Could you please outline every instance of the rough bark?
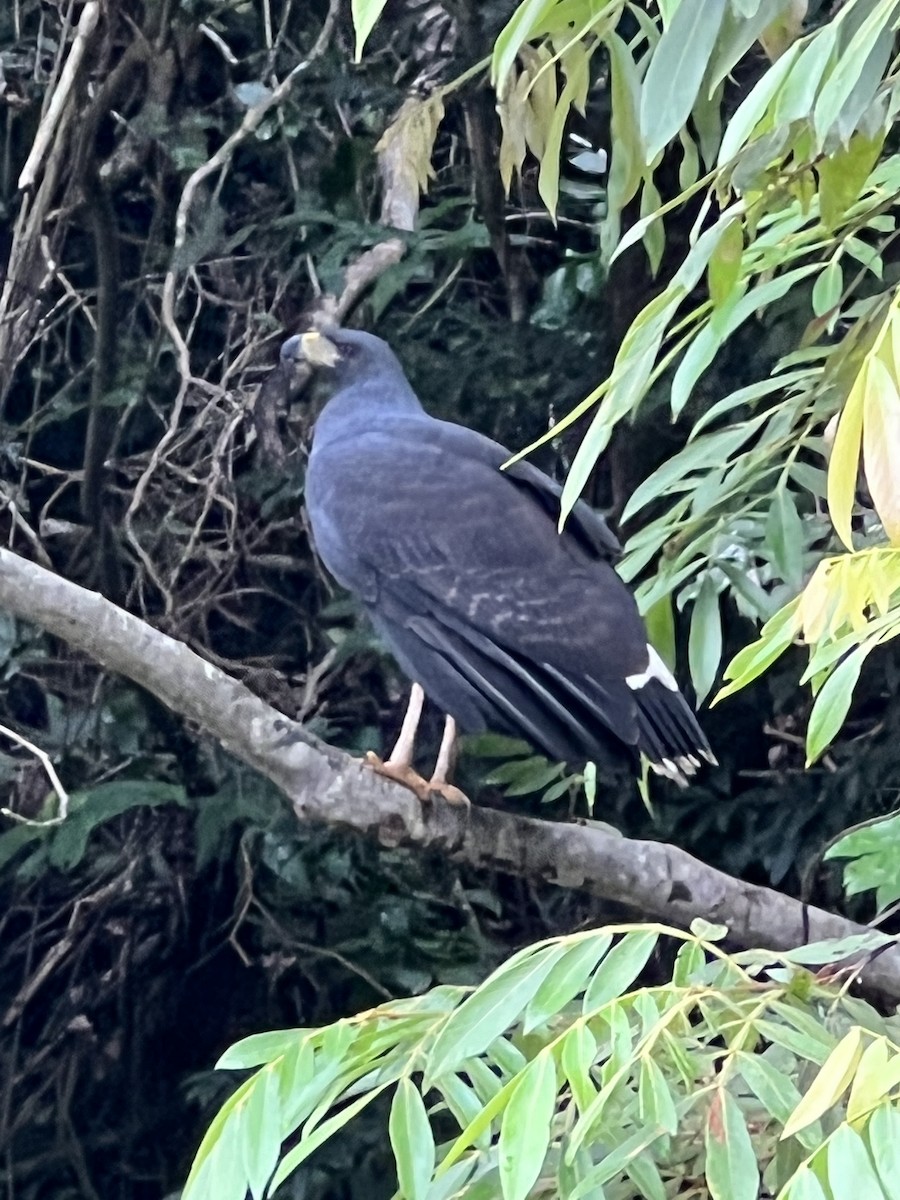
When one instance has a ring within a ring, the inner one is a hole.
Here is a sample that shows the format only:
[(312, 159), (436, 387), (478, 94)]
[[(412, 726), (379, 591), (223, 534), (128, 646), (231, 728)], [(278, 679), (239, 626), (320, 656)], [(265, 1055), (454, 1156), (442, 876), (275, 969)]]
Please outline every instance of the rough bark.
[[(857, 924), (764, 887), (748, 884), (713, 868), (672, 845), (623, 838), (589, 825), (548, 822), (472, 805), (470, 809), (451, 806), (438, 799), (423, 807), (408, 790), (379, 776), (348, 755), (325, 744), (185, 646), (103, 598), (7, 550), (0, 550), (0, 607), (19, 618), (34, 623), (92, 657), (105, 668), (128, 677), (277, 785), (291, 804), (298, 819), (346, 827), (391, 846), (439, 847), (463, 862), (539, 879), (628, 905), (643, 915), (684, 927), (696, 916), (729, 926), (731, 940), (744, 946), (789, 949), (805, 942), (863, 933)], [(860, 975), (867, 986), (900, 1001), (900, 948), (893, 946), (864, 965)]]

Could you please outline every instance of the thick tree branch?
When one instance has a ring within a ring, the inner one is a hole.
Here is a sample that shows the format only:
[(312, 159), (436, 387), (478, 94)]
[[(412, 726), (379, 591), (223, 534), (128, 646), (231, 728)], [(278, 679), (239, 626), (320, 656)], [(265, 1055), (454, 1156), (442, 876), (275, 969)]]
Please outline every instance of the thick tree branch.
[[(349, 827), (386, 845), (438, 846), (470, 865), (494, 867), (518, 875), (538, 878), (631, 906), (646, 915), (685, 927), (696, 916), (728, 925), (733, 939), (742, 945), (786, 949), (811, 941), (863, 932), (854, 923), (771, 890), (745, 883), (710, 867), (673, 846), (618, 837), (584, 825), (547, 822), (474, 806), (468, 811), (437, 800), (423, 808), (409, 791), (380, 777), (344, 753), (326, 745), (185, 646), (102, 598), (6, 550), (0, 550), (0, 609), (38, 625), (94, 658), (105, 668), (128, 677), (270, 779), (285, 793), (299, 819)], [(900, 1000), (900, 948), (894, 946), (867, 964), (861, 973), (866, 985)]]

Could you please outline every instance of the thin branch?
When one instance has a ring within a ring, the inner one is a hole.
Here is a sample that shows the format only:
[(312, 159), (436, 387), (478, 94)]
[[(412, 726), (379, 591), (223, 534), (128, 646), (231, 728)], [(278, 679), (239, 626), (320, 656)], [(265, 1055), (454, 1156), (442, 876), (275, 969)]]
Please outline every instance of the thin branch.
[[(0, 550), (0, 608), (34, 623), (91, 656), (105, 668), (128, 677), (276, 784), (289, 800), (298, 819), (349, 828), (389, 846), (436, 847), (472, 866), (496, 868), (523, 877), (537, 878), (630, 906), (643, 914), (685, 927), (696, 917), (727, 925), (732, 939), (743, 946), (790, 950), (802, 943), (863, 933), (865, 927), (772, 890), (741, 881), (709, 866), (671, 845), (619, 837), (587, 825), (550, 822), (474, 806), (470, 810), (435, 800), (424, 806), (406, 789), (372, 772), (357, 760), (325, 744), (185, 646), (104, 599), (6, 550)], [(900, 1001), (900, 949), (895, 944), (865, 963), (859, 974), (866, 986)]]
[(167, 447), (176, 436), (188, 389), (193, 381), (189, 346), (178, 325), (175, 311), (180, 267), (179, 263), (188, 235), (188, 220), (200, 185), (211, 175), (228, 167), (237, 148), (255, 132), (271, 109), (281, 105), (289, 95), (295, 82), (327, 49), (336, 23), (340, 0), (330, 0), (328, 11), (318, 36), (311, 50), (269, 94), (247, 110), (239, 126), (207, 161), (193, 171), (185, 184), (176, 210), (174, 243), (170, 265), (164, 280), (161, 307), (161, 321), (175, 348), (180, 379), (180, 384), (166, 430), (154, 448), (147, 466), (136, 483), (123, 523), (127, 538), (153, 581), (164, 596), (167, 613), (171, 610), (173, 599), (170, 591), (163, 586), (134, 529), (134, 516), (139, 510), (146, 490)]
[(45, 820), (31, 820), (5, 807), (0, 808), (0, 814), (11, 818), (22, 824), (38, 826), (54, 825), (62, 822), (67, 816), (69, 804), (69, 797), (59, 778), (51, 761), (45, 751), (5, 725), (0, 725), (0, 733), (22, 746), (39, 759), (45, 770), (58, 800), (58, 811), (56, 817)]

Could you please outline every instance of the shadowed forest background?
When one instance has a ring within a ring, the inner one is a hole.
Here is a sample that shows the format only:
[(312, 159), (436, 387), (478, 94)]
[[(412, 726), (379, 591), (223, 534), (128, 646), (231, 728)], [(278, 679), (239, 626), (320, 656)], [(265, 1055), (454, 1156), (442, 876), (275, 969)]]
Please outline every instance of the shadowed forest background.
[[(6, 264), (0, 330), (0, 525), (4, 546), (104, 595), (190, 646), (327, 741), (354, 753), (389, 747), (402, 715), (406, 683), (313, 554), (302, 509), (305, 454), (317, 389), (281, 399), (274, 442), (262, 436), (256, 396), (287, 336), (305, 328), (323, 293), (341, 293), (344, 270), (386, 237), (378, 142), (405, 100), (425, 97), (484, 59), (515, 6), (510, 0), (390, 0), (357, 64), (349, 6), (337, 5), (329, 37), (288, 94), (200, 185), (178, 255), (173, 311), (190, 358), (188, 383), (164, 319), (179, 203), (187, 177), (220, 149), (255, 104), (309, 54), (330, 14), (326, 0), (215, 3), (211, 0), (108, 0), (44, 171), (50, 187), (18, 186), (80, 7), (12, 0), (0, 12), (0, 258)], [(440, 854), (381, 849), (354, 835), (300, 826), (276, 791), (128, 682), (106, 674), (62, 643), (0, 612), (0, 722), (45, 750), (82, 806), (51, 832), (0, 818), (0, 1181), (9, 1200), (158, 1197), (178, 1193), (201, 1135), (233, 1083), (210, 1068), (228, 1044), (265, 1028), (318, 1025), (439, 983), (475, 983), (519, 946), (623, 916), (577, 893), (459, 867)], [(517, 451), (538, 439), (607, 376), (630, 323), (678, 269), (701, 205), (698, 194), (669, 216), (657, 271), (639, 242), (613, 261), (603, 241), (605, 173), (573, 165), (581, 145), (565, 140), (556, 221), (547, 214), (530, 159), (504, 196), (495, 98), (477, 78), (448, 93), (415, 229), (403, 232), (404, 257), (375, 280), (349, 319), (389, 340), (430, 412), (473, 426)], [(630, 836), (670, 841), (729, 873), (859, 917), (821, 853), (837, 833), (894, 807), (900, 767), (900, 662), (888, 646), (867, 662), (848, 721), (826, 755), (806, 769), (803, 741), (813, 699), (798, 683), (806, 657), (794, 647), (759, 681), (700, 717), (721, 764), (683, 794), (657, 785), (649, 812), (627, 772), (598, 780), (593, 816)], [(813, 280), (796, 285), (734, 332), (673, 423), (668, 407), (671, 372), (661, 374), (633, 419), (618, 426), (585, 492), (626, 540), (665, 511), (658, 499), (622, 524), (626, 502), (641, 482), (684, 447), (694, 421), (719, 398), (759, 379), (804, 335)], [(588, 815), (583, 788), (495, 738), (465, 744), (458, 781), (478, 801), (561, 820)], [(394, 1192), (384, 1106), (375, 1105), (278, 1192), (298, 1199), (373, 1200)], [(798, 587), (832, 533), (823, 512), (808, 499), (794, 587), (734, 555), (746, 594), (705, 612), (725, 664)], [(38, 817), (47, 797), (46, 773), (35, 757), (0, 737), (2, 804), (23, 817)], [(586, 105), (565, 127), (597, 148), (611, 146), (608, 61), (595, 55)], [(731, 114), (770, 63), (758, 44), (728, 78), (722, 104)], [(587, 426), (583, 418), (534, 455), (562, 482)], [(670, 610), (685, 690), (691, 600)], [(680, 158), (669, 156), (655, 174), (662, 201), (680, 192)], [(881, 246), (884, 288), (898, 280), (896, 242)], [(428, 161), (421, 132), (405, 131), (411, 163)], [(803, 452), (810, 473), (825, 470), (825, 443)], [(424, 756), (436, 747), (441, 714), (429, 712)], [(808, 29), (830, 17), (829, 5), (811, 3)], [(694, 677), (702, 665), (703, 629), (694, 634)], [(636, 198), (621, 214), (625, 230), (641, 216)]]

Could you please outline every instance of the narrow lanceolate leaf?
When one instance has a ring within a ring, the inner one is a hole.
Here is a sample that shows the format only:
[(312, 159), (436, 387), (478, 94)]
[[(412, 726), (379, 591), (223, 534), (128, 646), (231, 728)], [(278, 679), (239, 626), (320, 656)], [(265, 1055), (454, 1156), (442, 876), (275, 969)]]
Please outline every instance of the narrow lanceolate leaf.
[(779, 1194), (779, 1200), (829, 1200), (825, 1192), (813, 1171), (808, 1165), (802, 1164), (785, 1188)]
[(544, 948), (511, 965), (506, 964), (496, 972), (452, 1014), (435, 1039), (430, 1056), (428, 1078), (434, 1079), (446, 1071), (456, 1069), (463, 1060), (481, 1053), (516, 1020), (569, 947), (558, 944)]
[(715, 307), (719, 308), (728, 300), (739, 277), (743, 251), (743, 225), (736, 217), (726, 228), (710, 260), (708, 267), (708, 283), (710, 296)]
[(524, 1032), (528, 1032), (556, 1014), (586, 987), (596, 965), (612, 944), (612, 936), (603, 932), (584, 939), (568, 948), (551, 973), (547, 976), (526, 1008), (524, 1020)]
[(773, 1118), (780, 1124), (785, 1124), (801, 1100), (801, 1095), (790, 1077), (772, 1064), (765, 1056), (739, 1051), (734, 1056), (735, 1065), (746, 1083)]
[(566, 121), (572, 107), (582, 112), (589, 85), (589, 56), (583, 45), (577, 42), (570, 46), (562, 60), (566, 82), (547, 130), (546, 141), (538, 178), (538, 191), (551, 216), (555, 216), (558, 199), (562, 140)]
[(499, 1163), (501, 1186), (504, 1200), (525, 1200), (538, 1177), (546, 1156), (550, 1138), (550, 1128), (557, 1099), (556, 1067), (551, 1051), (544, 1049), (521, 1076), (503, 1115), (499, 1143)]
[(704, 701), (712, 688), (719, 666), (722, 649), (722, 631), (718, 592), (712, 575), (706, 574), (694, 603), (689, 638), (689, 669), (696, 693), (698, 706)]
[(714, 1095), (708, 1114), (705, 1135), (706, 1163), (706, 1178), (710, 1196), (715, 1200), (756, 1200), (759, 1193), (759, 1168), (745, 1120), (737, 1101), (726, 1088), (720, 1087)]
[(725, 165), (735, 156), (748, 140), (780, 89), (796, 61), (799, 44), (795, 42), (762, 77), (741, 103), (728, 122), (719, 150), (718, 165)]
[(228, 1069), (244, 1069), (258, 1066), (270, 1062), (292, 1050), (301, 1040), (309, 1038), (314, 1031), (290, 1029), (268, 1032), (252, 1035), (241, 1040), (226, 1050), (215, 1065), (217, 1070)]
[(380, 15), (386, 4), (386, 0), (351, 0), (351, 11), (356, 36), (355, 53), (355, 60), (359, 62), (366, 42)]
[(655, 1126), (673, 1135), (679, 1127), (675, 1103), (669, 1086), (661, 1069), (652, 1058), (642, 1058), (640, 1066), (638, 1101), (640, 1119), (649, 1126)]
[(871, 1156), (886, 1196), (891, 1197), (895, 1195), (898, 1181), (900, 1177), (900, 1110), (889, 1104), (882, 1104), (873, 1114), (866, 1128), (866, 1138)]
[(883, 1192), (864, 1141), (860, 1135), (848, 1125), (841, 1125), (829, 1139), (827, 1151), (827, 1166), (828, 1184), (832, 1195), (843, 1200), (880, 1200), (884, 1197), (890, 1200), (897, 1196), (898, 1180), (892, 1179), (888, 1193)]
[[(206, 1132), (194, 1160), (183, 1194), (193, 1200), (199, 1200), (208, 1193), (202, 1183), (208, 1177), (212, 1166), (212, 1160), (220, 1156), (223, 1147), (237, 1145), (238, 1116), (242, 1104), (255, 1085), (256, 1079), (252, 1077), (244, 1082), (219, 1110)], [(246, 1181), (241, 1170), (241, 1178), (235, 1180), (234, 1190), (240, 1197), (246, 1194)]]
[(583, 1009), (586, 1015), (626, 991), (645, 966), (658, 941), (658, 936), (655, 932), (641, 931), (626, 934), (608, 954), (598, 968), (584, 998)]
[(900, 1055), (890, 1053), (886, 1039), (877, 1037), (866, 1049), (861, 1059), (851, 1088), (847, 1109), (848, 1121), (855, 1122), (873, 1111), (900, 1083)]
[(877, 641), (873, 639), (860, 645), (842, 661), (825, 682), (817, 695), (808, 726), (806, 743), (807, 767), (815, 762), (833, 740), (843, 725), (851, 704), (854, 690), (866, 657), (877, 646)]
[(405, 1077), (399, 1081), (393, 1100), (389, 1122), (389, 1135), (396, 1163), (400, 1193), (405, 1200), (421, 1200), (425, 1197), (434, 1172), (435, 1160), (435, 1144), (430, 1124), (422, 1097), (418, 1089), (409, 1078)]
[(281, 1147), (282, 1116), (280, 1098), (280, 1079), (276, 1062), (259, 1072), (255, 1086), (247, 1101), (245, 1110), (244, 1165), (251, 1194), (254, 1200), (262, 1200), (266, 1186), (276, 1167)]
[(696, 100), (726, 9), (726, 0), (681, 0), (654, 51), (644, 80), (640, 114), (640, 123), (645, 145), (645, 158), (648, 166), (685, 123)]
[(507, 79), (520, 49), (529, 39), (536, 28), (556, 2), (556, 0), (525, 0), (515, 8), (512, 16), (497, 38), (494, 45), (491, 68), (491, 76), (493, 85), (499, 94), (503, 95)]
[(838, 257), (833, 257), (816, 280), (812, 294), (812, 306), (814, 314), (819, 317), (827, 315), (838, 305), (843, 291), (843, 271)]
[[(863, 424), (863, 457), (868, 488), (886, 534), (893, 545), (900, 545), (900, 395), (895, 381), (881, 359), (873, 358), (869, 365), (868, 384), (865, 394)], [(900, 317), (894, 315), (893, 319), (900, 322)]]
[(354, 1118), (380, 1095), (389, 1084), (385, 1083), (361, 1095), (337, 1113), (317, 1126), (313, 1132), (306, 1136), (283, 1157), (270, 1187), (270, 1192), (274, 1193), (284, 1180), (319, 1147)]
[(830, 1054), (810, 1087), (786, 1123), (781, 1138), (787, 1138), (822, 1116), (841, 1098), (848, 1087), (863, 1053), (862, 1030), (857, 1025), (846, 1035)]
[(597, 1055), (597, 1043), (592, 1033), (585, 1023), (579, 1021), (571, 1027), (564, 1039), (561, 1058), (561, 1064), (565, 1075), (570, 1085), (579, 1112), (583, 1114), (595, 1099), (598, 1092), (590, 1073)]
[(840, 538), (848, 549), (853, 550), (851, 520), (857, 481), (862, 432), (863, 413), (869, 366), (867, 361), (854, 383), (840, 417), (831, 455), (828, 472), (828, 505), (831, 519)]

